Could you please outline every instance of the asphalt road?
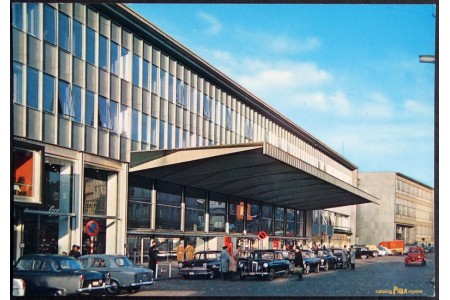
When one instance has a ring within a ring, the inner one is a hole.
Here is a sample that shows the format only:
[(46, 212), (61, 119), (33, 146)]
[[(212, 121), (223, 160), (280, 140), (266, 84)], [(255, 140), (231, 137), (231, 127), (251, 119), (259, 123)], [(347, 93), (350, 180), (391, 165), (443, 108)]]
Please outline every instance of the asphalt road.
[(199, 297), (220, 297), (224, 296), (243, 297), (255, 296), (262, 297), (299, 297), (303, 296), (326, 297), (375, 297), (408, 296), (435, 297), (435, 287), (432, 281), (435, 276), (435, 268), (434, 255), (429, 253), (426, 267), (418, 266), (405, 267), (404, 262), (404, 256), (379, 257), (364, 260), (357, 259), (355, 270), (331, 270), (326, 272), (312, 273), (303, 276), (304, 281), (298, 281), (296, 275), (291, 275), (286, 278), (280, 277), (270, 281), (255, 278), (242, 281), (238, 279), (232, 282), (219, 279), (210, 280), (201, 278), (189, 279), (175, 278), (157, 281), (154, 285), (142, 288), (138, 293), (130, 295), (124, 292), (120, 296)]

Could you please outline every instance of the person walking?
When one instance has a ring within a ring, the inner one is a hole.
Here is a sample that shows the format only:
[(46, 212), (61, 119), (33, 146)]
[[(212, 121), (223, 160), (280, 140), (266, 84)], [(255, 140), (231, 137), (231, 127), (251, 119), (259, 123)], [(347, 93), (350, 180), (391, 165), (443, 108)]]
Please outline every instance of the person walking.
[(177, 262), (180, 263), (184, 261), (185, 249), (182, 243), (183, 242), (180, 242), (176, 249), (177, 258)]
[(188, 245), (185, 249), (186, 259), (187, 260), (189, 261), (194, 259), (195, 250), (191, 243), (188, 243)]
[(301, 268), (301, 272), (297, 273), (298, 275), (298, 280), (301, 281), (303, 280), (303, 261), (302, 252), (299, 246), (296, 246), (295, 249), (294, 263), (294, 267), (299, 268)]
[(241, 250), (241, 246), (239, 245), (237, 245), (236, 249), (230, 257), (229, 270), (230, 274), (229, 272), (230, 280), (233, 282), (237, 274), (237, 269), (239, 258), (239, 253)]
[(79, 250), (80, 250), (80, 247), (77, 245), (73, 245), (71, 250), (68, 255), (75, 258), (76, 259), (81, 256), (81, 254)]
[(342, 259), (343, 269), (347, 269), (348, 265), (348, 256), (347, 247), (345, 244), (342, 252)]
[(157, 259), (157, 255), (159, 252), (158, 248), (157, 247), (156, 241), (152, 241), (151, 248), (150, 246), (149, 253), (149, 259), (148, 268), (152, 270), (153, 270), (153, 278), (156, 278), (157, 273), (156, 272)]
[(225, 244), (225, 246), (223, 246), (223, 250), (219, 255), (220, 265), (220, 269), (222, 280), (226, 280), (228, 277), (228, 273), (230, 260), (230, 256), (227, 249), (228, 248)]
[(351, 269), (354, 270), (355, 268), (356, 254), (356, 250), (352, 247), (354, 246), (351, 246), (350, 253), (350, 259)]

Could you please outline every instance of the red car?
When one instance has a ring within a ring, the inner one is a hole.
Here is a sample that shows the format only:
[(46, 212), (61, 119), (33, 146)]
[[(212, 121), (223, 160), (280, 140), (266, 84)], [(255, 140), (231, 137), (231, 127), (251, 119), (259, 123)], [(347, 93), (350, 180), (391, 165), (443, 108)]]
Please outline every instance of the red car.
[(421, 247), (410, 247), (408, 250), (407, 256), (405, 259), (405, 266), (408, 266), (414, 264), (419, 264), (423, 266), (427, 265), (426, 264), (426, 257), (424, 249)]

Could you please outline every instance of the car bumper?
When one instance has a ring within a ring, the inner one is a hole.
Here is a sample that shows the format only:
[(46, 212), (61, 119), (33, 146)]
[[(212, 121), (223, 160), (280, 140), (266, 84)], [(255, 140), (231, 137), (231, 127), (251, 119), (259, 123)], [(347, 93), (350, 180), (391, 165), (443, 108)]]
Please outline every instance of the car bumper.
[(241, 276), (260, 276), (269, 275), (269, 273), (267, 272), (248, 272), (242, 271), (241, 274)]
[(179, 269), (179, 275), (195, 276), (208, 275), (212, 272), (212, 271), (205, 269), (198, 269), (194, 270), (190, 269), (185, 270), (181, 269), (180, 271)]
[(154, 284), (156, 282), (153, 280), (151, 281), (142, 281), (138, 283), (131, 283), (130, 286), (133, 287), (141, 286), (150, 285)]
[(104, 283), (100, 286), (92, 286), (92, 284), (89, 284), (88, 287), (80, 288), (76, 290), (76, 292), (81, 293), (96, 291), (100, 290), (104, 290), (108, 288), (112, 287), (112, 285)]

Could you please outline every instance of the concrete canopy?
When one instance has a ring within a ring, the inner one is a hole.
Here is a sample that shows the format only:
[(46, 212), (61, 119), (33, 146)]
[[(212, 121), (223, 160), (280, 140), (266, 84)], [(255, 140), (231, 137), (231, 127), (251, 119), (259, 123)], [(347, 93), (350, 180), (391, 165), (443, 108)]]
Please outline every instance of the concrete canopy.
[(318, 169), (276, 147), (266, 143), (254, 143), (226, 146), (219, 146), (165, 150), (136, 151), (131, 153), (130, 173), (149, 178), (231, 195), (236, 197), (306, 210), (322, 209), (364, 203), (374, 203), (379, 204), (379, 200), (373, 196)]

